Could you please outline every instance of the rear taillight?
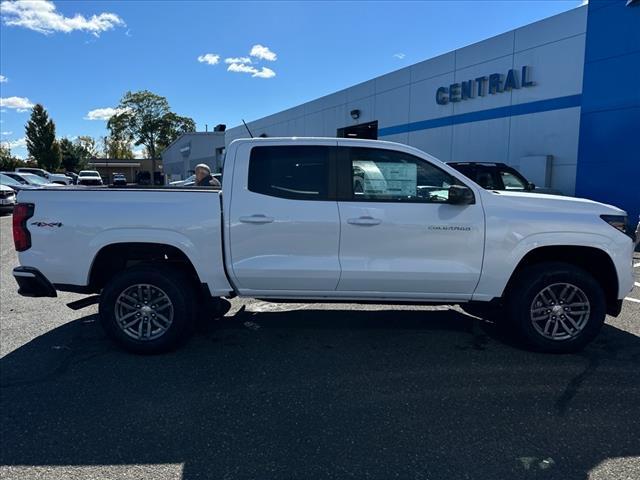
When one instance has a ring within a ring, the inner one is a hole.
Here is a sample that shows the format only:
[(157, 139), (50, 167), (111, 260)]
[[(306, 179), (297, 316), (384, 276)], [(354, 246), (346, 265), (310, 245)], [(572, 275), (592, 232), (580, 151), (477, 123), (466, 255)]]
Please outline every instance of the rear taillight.
[(31, 235), (27, 228), (27, 222), (34, 214), (34, 204), (30, 203), (19, 203), (14, 206), (13, 213), (13, 233), (15, 249), (19, 252), (25, 251), (31, 247)]

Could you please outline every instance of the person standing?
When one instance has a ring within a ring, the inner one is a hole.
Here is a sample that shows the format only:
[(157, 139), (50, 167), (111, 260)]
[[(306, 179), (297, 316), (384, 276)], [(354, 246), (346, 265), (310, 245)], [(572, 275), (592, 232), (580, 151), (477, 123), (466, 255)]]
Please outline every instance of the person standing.
[(220, 182), (211, 175), (211, 171), (209, 166), (205, 164), (198, 164), (195, 168), (195, 185), (200, 187), (205, 186), (212, 186), (220, 188), (221, 186)]

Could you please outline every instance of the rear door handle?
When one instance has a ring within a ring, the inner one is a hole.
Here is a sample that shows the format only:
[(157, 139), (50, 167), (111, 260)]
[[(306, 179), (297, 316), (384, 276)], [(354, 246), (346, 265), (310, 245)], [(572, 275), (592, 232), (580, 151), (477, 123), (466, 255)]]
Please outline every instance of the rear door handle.
[(274, 217), (268, 217), (264, 215), (260, 214), (255, 214), (250, 216), (243, 216), (239, 218), (239, 221), (243, 223), (258, 224), (265, 224), (270, 223), (274, 221)]
[(360, 217), (347, 219), (347, 223), (354, 225), (369, 226), (374, 226), (382, 223), (382, 220), (368, 216), (362, 216)]

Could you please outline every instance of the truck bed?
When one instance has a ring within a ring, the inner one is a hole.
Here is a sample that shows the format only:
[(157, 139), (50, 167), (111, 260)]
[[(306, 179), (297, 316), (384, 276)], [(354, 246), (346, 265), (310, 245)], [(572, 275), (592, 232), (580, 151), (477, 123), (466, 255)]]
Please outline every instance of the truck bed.
[[(28, 228), (31, 234), (32, 248), (19, 254), (22, 265), (37, 264), (44, 275), (55, 285), (87, 286), (92, 260), (103, 247), (116, 243), (139, 242), (168, 244), (180, 249), (191, 261), (203, 283), (218, 288), (212, 294), (228, 293), (230, 288), (222, 267), (220, 189), (206, 188), (149, 187), (128, 188), (90, 188), (64, 187), (21, 191), (17, 201), (36, 204), (34, 216), (28, 220)], [(55, 241), (49, 241), (55, 229)]]

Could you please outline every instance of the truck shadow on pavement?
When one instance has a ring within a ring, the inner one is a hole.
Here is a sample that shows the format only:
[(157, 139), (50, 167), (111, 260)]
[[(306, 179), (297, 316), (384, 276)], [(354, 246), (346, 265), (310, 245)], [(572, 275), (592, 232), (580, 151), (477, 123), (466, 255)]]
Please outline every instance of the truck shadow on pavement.
[(520, 350), (504, 342), (489, 325), (451, 309), (429, 312), (405, 310), (306, 310), (252, 313), (244, 311), (209, 325), (178, 352), (159, 356), (135, 356), (116, 350), (105, 338), (93, 314), (44, 334), (1, 359), (2, 466), (73, 466), (183, 463), (184, 479), (368, 478), (501, 479), (530, 478), (585, 479), (593, 468), (616, 468), (616, 458), (640, 455), (640, 339), (607, 324), (594, 344), (579, 355), (545, 355)]

